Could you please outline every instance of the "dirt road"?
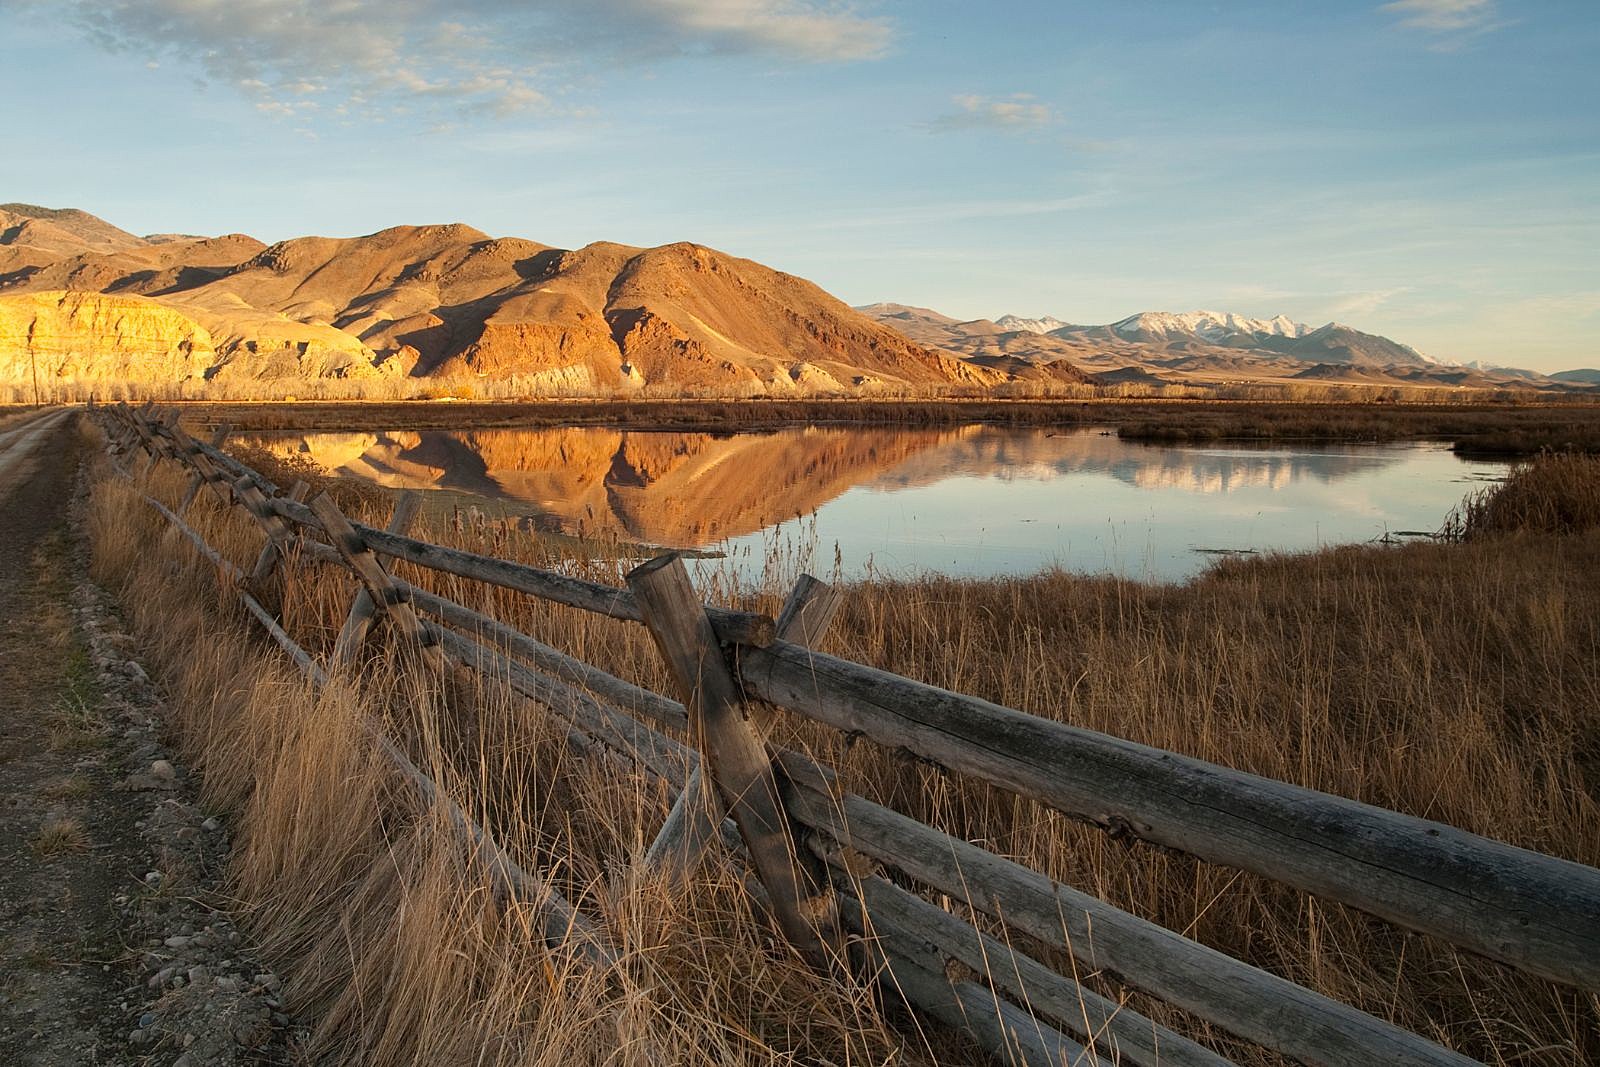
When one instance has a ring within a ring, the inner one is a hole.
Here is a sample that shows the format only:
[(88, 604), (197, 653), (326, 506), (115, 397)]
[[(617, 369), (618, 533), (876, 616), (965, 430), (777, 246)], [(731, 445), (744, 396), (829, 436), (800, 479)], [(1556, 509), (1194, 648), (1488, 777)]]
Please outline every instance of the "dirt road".
[(80, 447), (73, 413), (58, 410), (13, 421), (0, 432), (0, 855), (7, 857), (0, 879), (0, 1062), (20, 1065), (112, 1062), (104, 1008), (120, 994), (118, 923), (112, 902), (114, 890), (128, 878), (129, 848), (139, 840), (123, 805), (116, 804), (104, 763), (105, 736), (96, 721), (94, 684), (75, 634), (71, 609), (74, 564), (67, 522)]
[(63, 427), (74, 417), (74, 413), (66, 409), (48, 409), (41, 412), (17, 417), (0, 425), (0, 504), (4, 504), (13, 491), (30, 478), (37, 464), (37, 457), (44, 446), (57, 440)]
[(73, 412), (56, 411), (14, 418), (0, 425), (0, 1063), (7, 1067), (156, 1064), (207, 1067), (286, 1064), (292, 1058), (290, 1019), (279, 1010), (279, 980), (256, 960), (226, 909), (222, 873), (229, 845), (226, 825), (199, 807), (193, 780), (160, 736), (166, 714), (159, 688), (140, 665), (110, 597), (88, 580), (86, 546), (73, 524), (82, 518), (74, 494), (79, 464), (88, 453)]

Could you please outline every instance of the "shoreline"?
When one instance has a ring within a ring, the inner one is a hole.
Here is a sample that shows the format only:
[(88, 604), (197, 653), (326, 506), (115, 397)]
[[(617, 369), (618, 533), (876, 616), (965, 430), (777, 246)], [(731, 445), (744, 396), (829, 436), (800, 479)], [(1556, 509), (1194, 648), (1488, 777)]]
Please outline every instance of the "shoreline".
[(1111, 398), (1091, 400), (792, 401), (770, 400), (545, 400), (529, 402), (429, 401), (383, 402), (308, 401), (295, 403), (188, 401), (174, 404), (186, 423), (207, 432), (225, 423), (238, 432), (350, 432), (382, 430), (471, 430), (560, 427), (711, 433), (771, 430), (808, 425), (912, 428), (967, 425), (1055, 428), (1109, 425), (1126, 440), (1171, 444), (1433, 440), (1448, 441), (1465, 454), (1487, 457), (1532, 455), (1545, 450), (1600, 452), (1600, 401), (1563, 400), (1521, 404), (1464, 401), (1458, 404)]

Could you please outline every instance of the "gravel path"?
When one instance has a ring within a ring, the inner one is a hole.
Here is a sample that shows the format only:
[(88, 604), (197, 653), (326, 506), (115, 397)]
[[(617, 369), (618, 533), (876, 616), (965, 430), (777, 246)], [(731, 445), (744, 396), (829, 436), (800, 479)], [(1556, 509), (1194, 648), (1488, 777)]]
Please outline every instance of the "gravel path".
[(178, 1064), (182, 1067), (293, 1063), (297, 1034), (278, 1002), (279, 979), (255, 960), (227, 910), (222, 874), (227, 854), (227, 827), (198, 807), (190, 778), (161, 742), (162, 696), (138, 662), (111, 600), (89, 581), (77, 513), (83, 504), (78, 473), (83, 447), (72, 414), (57, 411), (0, 433), (0, 858), (0, 1065)]

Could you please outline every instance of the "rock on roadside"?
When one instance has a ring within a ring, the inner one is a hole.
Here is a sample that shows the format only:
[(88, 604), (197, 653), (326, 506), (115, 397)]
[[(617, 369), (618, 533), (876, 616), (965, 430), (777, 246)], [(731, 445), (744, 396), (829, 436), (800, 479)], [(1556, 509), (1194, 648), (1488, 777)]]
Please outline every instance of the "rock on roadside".
[(280, 978), (254, 957), (250, 944), (224, 906), (229, 902), (223, 881), (230, 840), (224, 819), (200, 809), (191, 775), (160, 736), (167, 711), (158, 688), (134, 658), (135, 641), (123, 630), (112, 597), (85, 578), (74, 589), (74, 614), (101, 696), (102, 722), (113, 735), (112, 756), (125, 772), (118, 785), (142, 841), (145, 864), (114, 897), (123, 939), (135, 954), (121, 1000), (105, 1007), (121, 1012), (129, 1063), (170, 1063), (187, 1067), (287, 1064), (301, 1060), (306, 1033), (283, 1009)]

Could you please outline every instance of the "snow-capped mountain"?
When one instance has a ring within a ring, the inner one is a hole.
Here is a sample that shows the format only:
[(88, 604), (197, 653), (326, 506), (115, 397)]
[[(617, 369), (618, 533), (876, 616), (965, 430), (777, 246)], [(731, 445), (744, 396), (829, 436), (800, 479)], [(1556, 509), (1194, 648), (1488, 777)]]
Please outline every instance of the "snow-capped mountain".
[(1143, 312), (1103, 326), (1067, 325), (1037, 334), (1037, 326), (1062, 320), (1008, 315), (993, 322), (982, 317), (963, 323), (928, 309), (882, 304), (861, 309), (918, 342), (979, 362), (1005, 360), (1057, 367), (1075, 365), (1108, 381), (1130, 381), (1127, 374), (1139, 374), (1141, 381), (1267, 381), (1271, 379), (1364, 382), (1390, 381), (1454, 387), (1475, 376), (1489, 382), (1539, 381), (1512, 370), (1490, 373), (1439, 365), (1412, 347), (1335, 322), (1313, 327), (1289, 317), (1259, 318), (1211, 310), (1188, 312)]
[(1289, 382), (1407, 385), (1452, 388), (1600, 389), (1600, 369), (1576, 370), (1549, 375), (1484, 363), (1441, 363), (1404, 344), (1336, 322), (1313, 328), (1285, 317), (1258, 319), (1226, 312), (1146, 312), (1106, 325), (1066, 325), (1041, 333), (1021, 328), (1020, 323), (1059, 321), (1050, 319), (957, 320), (929, 309), (881, 303), (857, 308), (914, 340), (986, 367), (1034, 368), (1040, 381), (1078, 381), (1087, 373), (1103, 385), (1196, 383)]
[(1037, 318), (1028, 318), (1007, 314), (994, 320), (995, 325), (1006, 331), (1022, 331), (1038, 334), (1045, 334), (1069, 325), (1068, 323), (1048, 315)]
[(1483, 360), (1473, 360), (1465, 362), (1447, 361), (1443, 365), (1459, 366), (1466, 369), (1491, 374), (1532, 379), (1546, 376), (1538, 372), (1521, 368), (1509, 367)]
[(1201, 310), (1181, 313), (1143, 312), (1104, 326), (1067, 326), (1049, 333), (1055, 338), (1131, 344), (1169, 352), (1195, 352), (1204, 347), (1265, 353), (1308, 362), (1347, 365), (1426, 365), (1432, 362), (1408, 346), (1334, 322), (1316, 328), (1281, 315), (1267, 320), (1230, 313)]
[(1133, 340), (1168, 340), (1188, 336), (1219, 343), (1242, 337), (1253, 338), (1262, 335), (1298, 338), (1310, 334), (1314, 328), (1281, 315), (1270, 319), (1258, 319), (1227, 312), (1200, 310), (1185, 313), (1156, 312), (1140, 313), (1111, 324), (1109, 329), (1119, 336)]

